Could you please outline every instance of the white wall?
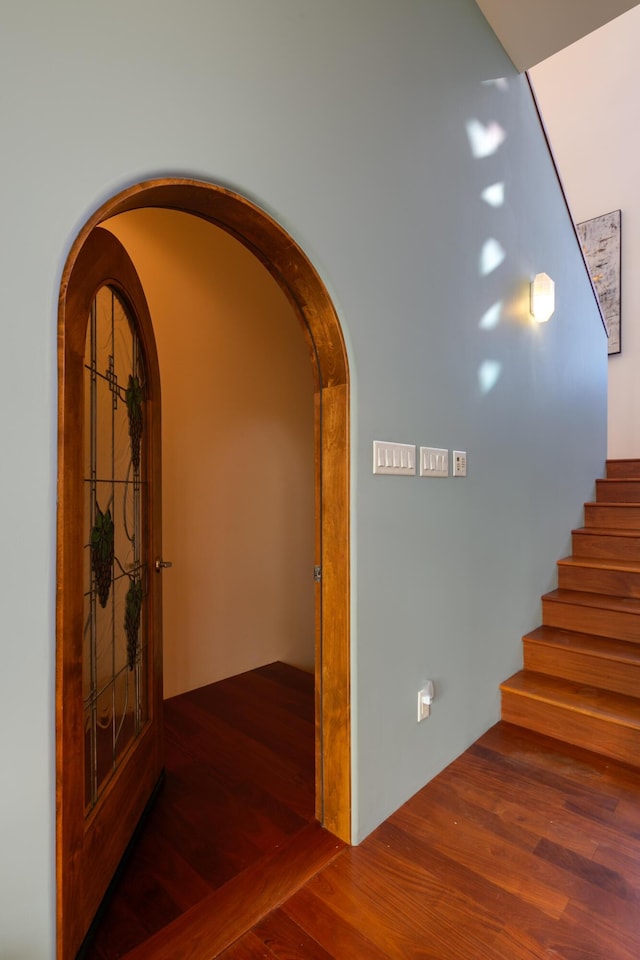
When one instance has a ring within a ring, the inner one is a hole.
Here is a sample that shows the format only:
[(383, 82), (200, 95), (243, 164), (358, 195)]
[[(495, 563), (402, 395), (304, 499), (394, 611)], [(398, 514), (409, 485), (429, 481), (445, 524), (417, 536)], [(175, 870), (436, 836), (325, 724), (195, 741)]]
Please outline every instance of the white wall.
[(310, 671), (314, 666), (314, 466), (313, 383), (310, 353), (297, 317), (281, 289), (254, 255), (227, 233), (198, 218), (174, 211), (151, 209), (122, 214), (105, 224), (126, 246), (142, 281), (154, 324), (162, 382), (163, 482), (163, 553), (174, 565), (163, 577), (165, 698), (279, 659)]
[(640, 256), (640, 199), (637, 158), (640, 141), (637, 113), (640, 84), (638, 77), (638, 51), (640, 43), (640, 7), (636, 7), (606, 26), (542, 63), (531, 71), (532, 78), (575, 221), (580, 222), (613, 210), (622, 210), (621, 244), (622, 250), (621, 285), (621, 354), (609, 357), (608, 453), (611, 458), (638, 457), (640, 452), (640, 284), (636, 265)]
[[(473, 0), (165, 0), (116, 0), (102, 7), (76, 0), (5, 0), (0, 13), (0, 63), (3, 178), (0, 182), (3, 348), (0, 352), (0, 397), (2, 525), (0, 720), (3, 788), (0, 794), (0, 954), (18, 960), (52, 957), (54, 918), (54, 654), (56, 307), (63, 260), (81, 224), (104, 199), (127, 185), (163, 173), (192, 175), (230, 186), (272, 212), (310, 256), (332, 293), (347, 338), (352, 379), (352, 581), (354, 837), (360, 839), (498, 718), (498, 682), (521, 665), (521, 634), (539, 622), (539, 596), (550, 584), (605, 457), (605, 361), (602, 327), (523, 79), (516, 74)], [(470, 473), (464, 481), (372, 477), (370, 448), (374, 437), (466, 449)], [(552, 322), (536, 329), (528, 318), (528, 280), (541, 269), (555, 278), (559, 305)], [(416, 693), (427, 675), (436, 681), (437, 697), (428, 723), (415, 724)], [(503, 204), (492, 207), (481, 194), (491, 184), (504, 184)]]

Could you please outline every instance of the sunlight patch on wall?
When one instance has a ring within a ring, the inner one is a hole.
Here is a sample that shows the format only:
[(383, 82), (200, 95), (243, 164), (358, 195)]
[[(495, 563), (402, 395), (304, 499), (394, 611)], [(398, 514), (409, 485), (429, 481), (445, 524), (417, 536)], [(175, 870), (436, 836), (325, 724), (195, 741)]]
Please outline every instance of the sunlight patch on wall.
[(505, 186), (503, 182), (497, 182), (485, 188), (481, 194), (482, 199), (491, 206), (496, 208), (501, 206), (504, 204), (505, 192)]
[(502, 370), (502, 363), (494, 360), (486, 360), (480, 366), (478, 370), (478, 378), (480, 389), (483, 394), (489, 393), (496, 384), (500, 377)]
[(485, 86), (494, 86), (503, 92), (507, 92), (509, 88), (509, 83), (507, 79), (503, 77), (501, 78), (492, 78), (481, 82)]
[[(507, 132), (497, 120), (490, 120), (485, 123), (476, 117), (468, 120), (465, 125), (471, 153), (474, 159), (488, 158), (498, 153), (507, 139)], [(487, 278), (496, 271), (507, 258), (507, 251), (495, 236), (485, 234), (486, 238), (482, 244), (478, 256), (478, 269), (480, 278)], [(489, 172), (484, 186), (480, 187), (479, 197), (483, 203), (497, 212), (505, 206), (506, 186), (504, 180), (495, 180), (496, 170), (492, 163), (486, 167)], [(493, 390), (502, 375), (503, 363), (494, 359), (484, 359), (477, 368), (477, 377), (480, 393), (485, 396)], [(501, 298), (486, 308), (478, 321), (478, 328), (485, 332), (495, 331), (504, 318), (505, 310), (505, 301)], [(483, 85), (501, 92), (509, 91), (509, 82), (504, 78), (496, 78), (483, 81)], [(486, 212), (482, 219), (490, 219), (493, 215)]]
[(489, 238), (483, 245), (480, 256), (479, 268), (481, 276), (487, 276), (500, 266), (506, 256), (506, 252), (500, 243), (494, 238)]
[(502, 301), (498, 301), (491, 306), (483, 315), (479, 323), (480, 329), (487, 330), (494, 329), (500, 321), (501, 310), (502, 306)]
[(492, 121), (486, 125), (477, 119), (472, 119), (466, 123), (467, 134), (469, 139), (472, 155), (476, 158), (484, 158), (492, 155), (498, 150), (506, 138), (506, 133), (499, 123)]

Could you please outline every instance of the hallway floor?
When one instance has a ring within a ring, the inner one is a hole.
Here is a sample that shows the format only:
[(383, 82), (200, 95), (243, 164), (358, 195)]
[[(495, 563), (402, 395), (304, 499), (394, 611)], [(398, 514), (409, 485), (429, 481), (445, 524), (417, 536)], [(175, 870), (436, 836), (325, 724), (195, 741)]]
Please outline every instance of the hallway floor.
[[(167, 712), (167, 783), (97, 936), (90, 957), (100, 960), (126, 955), (127, 960), (252, 960), (576, 960), (636, 960), (640, 953), (640, 770), (499, 722), (357, 847), (347, 848), (313, 823), (313, 680), (277, 664), (169, 701)], [(246, 715), (238, 700), (245, 684), (253, 706)], [(282, 749), (275, 751), (274, 730), (282, 740)], [(266, 690), (274, 694), (268, 708), (264, 708)]]
[(281, 664), (272, 664), (169, 699), (164, 704), (166, 778), (84, 957), (88, 960), (116, 960), (234, 880), (236, 887), (268, 872), (270, 858), (297, 839), (306, 847), (320, 832), (314, 821), (314, 676)]

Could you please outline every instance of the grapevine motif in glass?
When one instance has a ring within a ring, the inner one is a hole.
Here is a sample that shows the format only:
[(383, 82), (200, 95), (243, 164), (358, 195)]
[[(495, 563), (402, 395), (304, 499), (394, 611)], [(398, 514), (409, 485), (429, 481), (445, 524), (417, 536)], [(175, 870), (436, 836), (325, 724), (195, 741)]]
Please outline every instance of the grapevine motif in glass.
[(112, 568), (114, 556), (114, 525), (109, 508), (103, 513), (96, 502), (96, 519), (90, 535), (91, 562), (96, 584), (96, 589), (101, 607), (105, 608), (108, 600), (112, 579)]
[(138, 649), (138, 641), (142, 603), (144, 594), (141, 580), (132, 579), (126, 596), (125, 609), (125, 630), (127, 638), (127, 650), (129, 670), (133, 670), (136, 662)]
[[(125, 395), (127, 407), (131, 450), (131, 461), (136, 475), (139, 471), (140, 463), (140, 451), (143, 428), (143, 389), (137, 376), (130, 374), (128, 378), (128, 384)], [(127, 638), (128, 669), (133, 670), (136, 662), (142, 602), (144, 596), (142, 582), (135, 578), (130, 578), (131, 582), (126, 596), (124, 625)]]
[(143, 391), (138, 376), (129, 375), (127, 388), (125, 396), (127, 405), (129, 424), (129, 434), (131, 442), (131, 456), (134, 469), (137, 473), (140, 463), (140, 446), (143, 427), (143, 418), (142, 409)]

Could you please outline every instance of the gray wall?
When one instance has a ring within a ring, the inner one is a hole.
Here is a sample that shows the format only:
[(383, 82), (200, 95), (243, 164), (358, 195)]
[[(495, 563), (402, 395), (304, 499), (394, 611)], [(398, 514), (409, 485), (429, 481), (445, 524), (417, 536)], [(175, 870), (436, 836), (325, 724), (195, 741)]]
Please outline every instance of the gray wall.
[[(225, 184), (261, 204), (287, 228), (312, 259), (333, 295), (348, 341), (353, 382), (353, 624), (355, 837), (359, 839), (498, 718), (498, 683), (520, 664), (520, 634), (539, 622), (539, 595), (554, 582), (554, 561), (568, 551), (569, 535), (602, 467), (605, 445), (606, 350), (598, 316), (527, 92), (472, 0), (115, 0), (107, 6), (73, 0), (4, 0), (0, 14), (0, 63), (3, 179), (0, 184), (3, 349), (0, 353), (1, 494), (2, 500), (0, 731), (3, 769), (0, 796), (0, 955), (14, 960), (54, 955), (54, 664), (56, 305), (63, 262), (80, 226), (98, 205), (121, 188), (151, 176), (182, 173)], [(375, 437), (466, 449), (470, 463), (466, 481), (372, 477), (371, 442)], [(527, 281), (539, 269), (555, 278), (559, 308), (549, 325), (533, 328), (527, 316)], [(473, 158), (466, 126), (473, 120), (499, 123), (507, 136), (494, 154)], [(428, 723), (415, 724), (416, 690), (428, 675), (436, 681), (439, 694)], [(479, 276), (479, 254), (488, 238), (499, 240), (506, 258), (489, 276)], [(495, 386), (483, 394), (477, 372), (486, 360), (502, 366)], [(504, 181), (505, 203), (494, 209), (479, 197), (484, 187)], [(480, 318), (501, 301), (498, 325), (482, 330)]]

